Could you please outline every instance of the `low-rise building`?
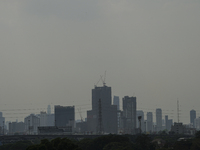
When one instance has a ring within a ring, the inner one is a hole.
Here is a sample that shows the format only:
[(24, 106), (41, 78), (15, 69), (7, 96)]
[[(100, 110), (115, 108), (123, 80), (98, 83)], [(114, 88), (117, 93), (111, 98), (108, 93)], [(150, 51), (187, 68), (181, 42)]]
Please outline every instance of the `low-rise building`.
[(174, 122), (174, 125), (171, 126), (171, 131), (175, 133), (176, 134), (184, 134), (185, 129), (185, 125), (184, 127), (183, 123), (178, 123)]
[(24, 134), (25, 130), (25, 123), (23, 122), (10, 122), (9, 125), (9, 135), (20, 134)]

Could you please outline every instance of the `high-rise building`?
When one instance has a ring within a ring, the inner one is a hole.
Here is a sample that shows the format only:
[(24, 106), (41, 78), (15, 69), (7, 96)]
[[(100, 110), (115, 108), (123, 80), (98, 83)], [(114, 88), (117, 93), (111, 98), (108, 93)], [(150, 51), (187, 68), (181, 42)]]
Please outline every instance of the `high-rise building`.
[(51, 107), (52, 106), (48, 105), (47, 110), (47, 114), (51, 114)]
[(153, 113), (151, 112), (147, 112), (147, 132), (151, 133), (152, 131), (153, 133)]
[(40, 118), (37, 116), (33, 114), (28, 115), (30, 116), (25, 117), (24, 121), (25, 125), (25, 131), (29, 134), (37, 134), (38, 128), (40, 125)]
[(161, 131), (162, 129), (162, 111), (159, 107), (157, 110), (156, 108), (156, 124), (157, 132)]
[(47, 114), (46, 117), (46, 126), (55, 126), (55, 115), (53, 114)]
[(132, 97), (126, 96), (123, 99), (123, 116), (124, 120), (123, 122), (124, 132), (126, 133), (133, 134), (135, 133), (136, 125), (136, 97)]
[(168, 119), (168, 115), (165, 115), (165, 129), (167, 129), (169, 131)]
[(117, 127), (117, 106), (115, 105), (111, 105), (112, 100), (111, 95), (111, 87), (107, 87), (105, 84), (103, 87), (96, 87), (96, 85), (94, 89), (92, 89), (92, 110), (88, 111), (87, 112), (87, 127), (88, 131), (93, 132), (100, 132), (100, 127), (101, 125), (101, 132), (108, 133), (117, 133), (118, 128)]
[(116, 105), (117, 107), (118, 112), (117, 113), (117, 120), (118, 128), (120, 128), (120, 113), (121, 115), (120, 108), (120, 101), (119, 96), (114, 96), (113, 99), (113, 105)]
[(5, 126), (4, 128), (5, 124), (5, 117), (4, 119), (3, 114), (4, 113), (0, 112), (0, 128), (4, 129), (3, 128), (5, 129)]
[(196, 111), (195, 110), (191, 110), (190, 113), (190, 123), (192, 123), (194, 128), (195, 128), (195, 125), (194, 120), (196, 117)]
[(165, 130), (166, 128), (169, 132), (171, 129), (172, 124), (173, 126), (173, 120), (172, 119), (168, 119), (168, 115), (165, 115)]
[(168, 131), (171, 131), (171, 128), (173, 124), (173, 119), (169, 119), (168, 122)]
[(65, 106), (55, 105), (55, 109), (54, 107), (55, 113), (55, 126), (60, 127), (66, 127), (69, 123), (74, 122), (75, 122), (75, 107), (73, 106)]
[(55, 119), (54, 114), (49, 114), (45, 112), (41, 111), (40, 114), (36, 115), (40, 118), (40, 127), (49, 126), (55, 126)]
[(140, 123), (139, 122), (138, 117), (141, 116), (141, 132), (144, 132), (145, 130), (145, 125), (146, 127), (144, 120), (144, 112), (141, 110), (137, 110), (136, 113), (136, 125), (137, 123), (136, 127), (139, 128), (140, 127)]
[(199, 132), (200, 128), (200, 116), (199, 118), (195, 118), (194, 120), (194, 124), (197, 131), (198, 130)]
[(113, 105), (117, 105), (117, 110), (121, 109), (120, 108), (119, 97), (118, 96), (114, 96), (113, 101)]

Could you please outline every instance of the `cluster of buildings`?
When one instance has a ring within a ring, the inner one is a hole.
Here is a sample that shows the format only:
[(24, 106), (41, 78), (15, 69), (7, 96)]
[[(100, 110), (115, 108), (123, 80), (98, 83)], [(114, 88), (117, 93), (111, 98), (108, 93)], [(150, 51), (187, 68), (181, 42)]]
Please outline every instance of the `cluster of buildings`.
[[(84, 121), (82, 118), (78, 123), (75, 119), (75, 106), (66, 106), (54, 105), (54, 115), (51, 111), (50, 104), (47, 108), (47, 112), (43, 111), (38, 114), (31, 114), (24, 118), (24, 122), (10, 122), (5, 125), (5, 119), (0, 111), (0, 132), (3, 134), (11, 134), (9, 135), (18, 134), (72, 134), (76, 133), (83, 134), (110, 134), (108, 133), (117, 134), (134, 134), (141, 133), (154, 134), (165, 131), (166, 132), (185, 134), (194, 134), (195, 130), (200, 130), (200, 118), (196, 118), (196, 111), (191, 109), (190, 114), (190, 125), (184, 125), (181, 123), (173, 123), (173, 120), (168, 118), (168, 115), (163, 116), (161, 108), (157, 108), (154, 112), (147, 112), (146, 114), (141, 110), (137, 110), (137, 101), (136, 97), (123, 96), (122, 101), (122, 110), (120, 110), (120, 100), (118, 96), (114, 96), (112, 102), (112, 92), (111, 87), (109, 87), (104, 84), (101, 88), (96, 86), (92, 90), (92, 109), (87, 111), (87, 116)], [(4, 131), (7, 127), (7, 132)], [(155, 119), (152, 119), (154, 115)], [(156, 120), (155, 122), (152, 120)]]

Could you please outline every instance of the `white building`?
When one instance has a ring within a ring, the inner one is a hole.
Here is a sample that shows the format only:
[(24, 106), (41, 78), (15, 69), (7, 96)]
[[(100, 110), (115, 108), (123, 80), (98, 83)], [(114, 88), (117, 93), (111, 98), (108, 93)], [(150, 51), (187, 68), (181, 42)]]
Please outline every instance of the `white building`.
[(40, 119), (40, 125), (41, 127), (48, 126), (55, 126), (55, 119), (54, 114), (49, 114), (45, 112), (39, 112), (41, 113), (37, 115)]
[(194, 120), (194, 125), (196, 129), (196, 130), (200, 130), (200, 117), (195, 119)]
[(40, 126), (48, 126), (46, 124), (47, 120), (47, 116), (46, 118), (47, 114), (48, 113), (41, 111), (39, 115), (38, 116), (40, 119)]
[(37, 134), (38, 126), (40, 126), (40, 118), (37, 116), (33, 114), (28, 115), (30, 116), (25, 117), (24, 121), (25, 125), (25, 130), (27, 133), (28, 134)]

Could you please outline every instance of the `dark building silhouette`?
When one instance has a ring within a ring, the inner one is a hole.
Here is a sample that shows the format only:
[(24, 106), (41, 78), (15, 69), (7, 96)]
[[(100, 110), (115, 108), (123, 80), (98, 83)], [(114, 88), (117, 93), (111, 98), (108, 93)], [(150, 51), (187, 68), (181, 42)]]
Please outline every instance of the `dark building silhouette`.
[(156, 122), (157, 132), (161, 131), (162, 129), (162, 111), (159, 107), (157, 110), (156, 108)]
[(147, 112), (147, 132), (152, 133), (153, 131), (153, 113), (151, 112)]
[(75, 118), (75, 107), (73, 106), (64, 106), (56, 105), (54, 109), (55, 109), (55, 126), (58, 127), (66, 127), (70, 122), (74, 122)]
[(114, 96), (113, 101), (113, 105), (117, 105), (117, 110), (121, 109), (120, 108), (120, 105), (119, 100), (120, 102), (119, 97), (120, 96)]
[(123, 99), (123, 123), (124, 133), (133, 134), (135, 134), (136, 126), (136, 118), (137, 120), (136, 115), (136, 97), (132, 97), (126, 96)]
[(25, 123), (23, 122), (11, 122), (13, 123), (9, 123), (9, 134), (12, 135), (16, 133), (19, 134), (24, 134), (25, 132)]
[[(117, 133), (118, 128), (117, 127), (117, 106), (115, 105), (111, 105), (112, 100), (111, 93), (111, 87), (108, 87), (104, 85), (103, 87), (96, 87), (96, 85), (94, 89), (92, 89), (92, 110), (88, 111), (87, 112), (87, 129), (88, 131), (97, 133), (99, 125), (100, 125), (99, 118), (101, 116), (102, 129), (104, 133)], [(101, 106), (101, 110), (99, 110), (99, 106), (100, 104)], [(100, 99), (101, 103), (101, 104), (99, 102)], [(98, 114), (101, 112), (101, 115)]]
[(195, 110), (191, 110), (190, 113), (190, 123), (194, 124), (193, 125), (193, 127), (195, 127), (194, 120), (195, 118), (196, 120), (196, 111)]

